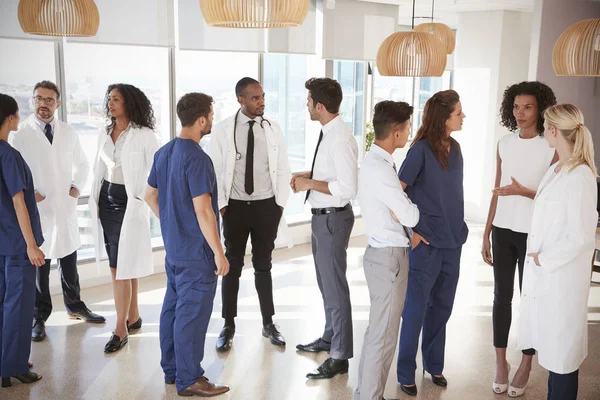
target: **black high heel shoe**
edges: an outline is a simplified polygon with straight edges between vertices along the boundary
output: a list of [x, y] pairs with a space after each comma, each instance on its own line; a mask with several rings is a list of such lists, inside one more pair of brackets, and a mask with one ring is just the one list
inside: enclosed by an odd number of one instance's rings
[[127, 335], [122, 339], [118, 336], [113, 333], [109, 341], [105, 346], [104, 351], [106, 353], [112, 353], [117, 351], [124, 347], [128, 342], [128, 335]]
[[127, 320], [127, 328], [128, 332], [132, 330], [139, 330], [142, 326], [142, 318], [140, 317], [139, 316], [138, 320], [130, 325], [129, 325]]
[[[27, 384], [33, 383], [42, 379], [42, 375], [31, 371], [23, 374], [16, 375], [12, 377], [18, 380], [22, 383]], [[4, 388], [11, 387], [12, 385], [11, 381], [11, 377], [2, 377], [2, 382], [1, 386]]]
[[[437, 376], [430, 374], [433, 383], [438, 386], [443, 387], [447, 387], [447, 381], [445, 377], [443, 375]], [[423, 368], [423, 376], [424, 376], [426, 371]]]

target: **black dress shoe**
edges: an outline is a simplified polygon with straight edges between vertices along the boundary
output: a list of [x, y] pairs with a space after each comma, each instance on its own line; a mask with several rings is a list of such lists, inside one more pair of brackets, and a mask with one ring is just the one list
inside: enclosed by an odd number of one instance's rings
[[221, 331], [217, 340], [216, 345], [216, 350], [220, 352], [224, 352], [230, 350], [235, 332], [235, 328], [228, 326], [224, 326]]
[[337, 360], [329, 358], [315, 370], [307, 374], [306, 377], [310, 379], [329, 379], [339, 374], [344, 374], [348, 372], [349, 365], [348, 360]]
[[329, 352], [330, 350], [330, 343], [327, 343], [320, 338], [319, 338], [314, 341], [310, 343], [305, 345], [299, 343], [296, 347], [298, 350], [308, 352], [319, 352], [324, 351]]
[[417, 396], [417, 389], [416, 385], [407, 386], [407, 385], [400, 384], [401, 388], [401, 390], [405, 393], [410, 396]]
[[441, 387], [447, 387], [447, 382], [446, 378], [442, 375], [438, 377], [437, 377], [432, 374], [431, 377], [434, 384]]
[[280, 333], [275, 325], [272, 323], [263, 327], [262, 331], [262, 335], [266, 338], [270, 339], [271, 344], [279, 346], [285, 346], [286, 344], [285, 340], [281, 333]]
[[109, 341], [105, 346], [104, 351], [106, 353], [112, 353], [117, 351], [124, 347], [128, 342], [128, 335], [126, 335], [121, 341], [121, 338], [113, 333]]
[[[42, 375], [31, 371], [26, 372], [28, 373], [13, 376], [12, 378], [18, 379], [21, 383], [28, 384], [38, 381], [42, 379]], [[12, 385], [10, 377], [2, 377], [2, 382], [1, 386], [4, 388], [13, 386]]]
[[[140, 316], [137, 321], [130, 325], [128, 324], [127, 327], [128, 332], [132, 330], [137, 330], [141, 329], [142, 325], [142, 319]], [[126, 322], [128, 323], [128, 321]]]
[[92, 312], [86, 308], [86, 309], [79, 311], [68, 313], [69, 319], [75, 319], [82, 320], [89, 323], [102, 323], [106, 322], [105, 317], [99, 315]]
[[36, 319], [32, 328], [31, 340], [36, 342], [44, 340], [46, 338], [45, 323], [44, 321], [40, 319]]

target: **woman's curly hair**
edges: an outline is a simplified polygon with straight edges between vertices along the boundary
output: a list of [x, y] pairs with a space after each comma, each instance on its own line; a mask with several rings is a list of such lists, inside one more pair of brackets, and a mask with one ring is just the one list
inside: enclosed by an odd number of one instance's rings
[[145, 127], [154, 130], [155, 126], [155, 118], [151, 102], [141, 90], [132, 85], [119, 83], [110, 85], [107, 90], [105, 100], [105, 112], [106, 116], [111, 122], [107, 128], [107, 132], [111, 131], [115, 124], [115, 120], [111, 117], [109, 107], [109, 98], [110, 92], [114, 89], [118, 90], [124, 100], [124, 104], [125, 112], [131, 123], [139, 127]]
[[537, 99], [539, 116], [538, 114], [537, 129], [540, 134], [544, 132], [544, 111], [549, 107], [557, 103], [555, 95], [551, 88], [541, 82], [535, 81], [526, 81], [512, 85], [505, 90], [500, 111], [501, 125], [507, 128], [512, 132], [517, 131], [517, 122], [513, 114], [514, 101], [517, 95], [532, 95]]

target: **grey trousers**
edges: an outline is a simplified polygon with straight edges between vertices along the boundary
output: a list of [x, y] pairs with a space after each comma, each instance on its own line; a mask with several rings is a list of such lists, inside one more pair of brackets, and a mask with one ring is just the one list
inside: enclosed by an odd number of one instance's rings
[[336, 213], [321, 215], [312, 215], [312, 248], [318, 286], [323, 297], [326, 321], [324, 332], [321, 338], [325, 341], [331, 343], [330, 357], [339, 360], [346, 360], [353, 357], [353, 338], [351, 306], [349, 288], [346, 276], [347, 264], [347, 249], [351, 232], [354, 224], [354, 214], [351, 209]]
[[365, 333], [359, 368], [358, 386], [355, 393], [355, 400], [382, 400], [385, 386], [398, 341], [400, 322], [405, 300], [408, 278], [409, 264], [407, 248], [399, 247], [393, 247], [377, 248], [368, 246], [363, 257], [363, 265], [371, 302], [368, 327]]

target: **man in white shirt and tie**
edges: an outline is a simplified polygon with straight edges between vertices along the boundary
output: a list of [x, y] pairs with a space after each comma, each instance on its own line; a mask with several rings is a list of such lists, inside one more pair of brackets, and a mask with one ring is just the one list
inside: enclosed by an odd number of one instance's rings
[[348, 371], [348, 360], [353, 357], [353, 339], [351, 306], [349, 288], [346, 276], [347, 262], [347, 249], [351, 232], [354, 224], [354, 214], [350, 202], [357, 195], [358, 155], [358, 146], [351, 130], [342, 120], [339, 111], [343, 96], [341, 86], [337, 81], [327, 78], [311, 78], [304, 84], [308, 92], [307, 105], [311, 120], [320, 122], [322, 127], [310, 172], [295, 175], [290, 184], [294, 192], [307, 191], [306, 197], [312, 208], [312, 247], [318, 285], [323, 297], [326, 320], [325, 328], [322, 336], [309, 344], [297, 346], [297, 350], [311, 352], [330, 351], [330, 357], [315, 370], [306, 375], [310, 379], [328, 379]]
[[216, 349], [221, 352], [229, 351], [235, 332], [239, 286], [248, 237], [251, 239], [255, 287], [258, 295], [263, 325], [262, 333], [273, 345], [285, 346], [285, 339], [273, 322], [275, 312], [273, 294], [271, 268], [272, 253], [278, 234], [285, 224], [283, 211], [290, 194], [288, 183], [291, 175], [284, 135], [278, 124], [264, 117], [265, 95], [262, 86], [253, 78], [245, 77], [238, 82], [235, 89], [240, 108], [236, 114], [214, 126], [211, 136], [208, 153], [213, 162], [217, 179], [219, 208], [223, 219], [223, 231], [227, 258], [230, 264], [230, 271], [222, 280], [222, 314], [224, 325], [217, 340]]
[[418, 223], [419, 213], [417, 206], [410, 201], [404, 192], [398, 177], [392, 154], [398, 148], [402, 148], [406, 145], [410, 131], [413, 107], [404, 102], [382, 101], [375, 106], [373, 121], [375, 140], [362, 162], [359, 177], [359, 193], [362, 216], [368, 238], [368, 245], [363, 258], [363, 265], [371, 302], [369, 324], [365, 334], [359, 367], [358, 386], [355, 393], [355, 400], [382, 400], [387, 378], [397, 345], [400, 322], [406, 294], [409, 268], [408, 248], [410, 244], [410, 229]]
[[45, 324], [52, 311], [52, 305], [49, 286], [50, 264], [52, 259], [57, 259], [62, 288], [64, 304], [69, 317], [93, 323], [105, 323], [105, 318], [90, 311], [80, 297], [80, 287], [77, 266], [77, 250], [81, 246], [77, 210], [78, 198], [88, 179], [89, 163], [84, 153], [77, 134], [71, 126], [55, 118], [55, 112], [61, 105], [59, 88], [51, 81], [41, 81], [35, 85], [33, 94], [34, 112], [19, 127], [12, 140], [14, 148], [20, 152], [32, 171], [35, 189], [35, 194], [45, 240], [41, 247], [47, 257], [45, 265], [37, 269], [37, 291], [32, 332], [32, 341], [41, 341], [46, 337]]

